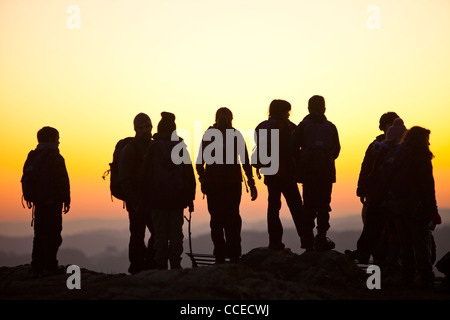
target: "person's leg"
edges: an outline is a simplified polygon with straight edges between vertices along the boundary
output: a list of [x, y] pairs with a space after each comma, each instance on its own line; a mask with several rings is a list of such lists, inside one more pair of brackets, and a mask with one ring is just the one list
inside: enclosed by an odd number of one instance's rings
[[268, 201], [267, 220], [269, 239], [269, 248], [277, 250], [284, 249], [284, 244], [282, 243], [283, 229], [279, 214], [281, 207], [281, 190], [279, 186], [275, 183], [271, 183], [267, 185], [268, 189]]
[[395, 225], [398, 232], [400, 242], [401, 246], [401, 265], [402, 277], [405, 284], [409, 286], [413, 285], [414, 278], [416, 266], [415, 259], [412, 236], [409, 223], [405, 216], [401, 214], [396, 214], [394, 217]]
[[147, 205], [144, 210], [145, 223], [150, 234], [149, 235], [145, 259], [145, 268], [147, 269], [151, 269], [156, 267], [155, 256], [155, 230], [152, 217], [152, 212], [151, 207]]
[[325, 183], [320, 185], [316, 192], [317, 192], [317, 235], [320, 237], [326, 237], [328, 231], [330, 227], [330, 222], [329, 224], [331, 207], [330, 208], [332, 188], [332, 183]]
[[312, 185], [307, 183], [303, 183], [303, 198], [304, 204], [302, 210], [301, 227], [302, 241], [302, 245], [301, 247], [307, 250], [314, 250], [314, 231], [316, 214], [315, 210], [313, 206], [314, 200], [314, 189]]
[[227, 257], [234, 261], [240, 257], [242, 252], [241, 245], [241, 236], [242, 220], [239, 212], [239, 208], [241, 199], [242, 189], [241, 183], [227, 186], [226, 196], [224, 199], [225, 210], [226, 212], [224, 218], [224, 225], [226, 245], [226, 253]]
[[44, 270], [46, 249], [48, 246], [49, 241], [48, 238], [48, 229], [47, 216], [46, 209], [44, 205], [40, 204], [35, 204], [34, 210], [34, 233], [32, 253], [32, 259], [31, 264], [33, 271], [36, 276], [41, 276]]
[[44, 272], [50, 274], [58, 271], [58, 266], [57, 253], [62, 242], [61, 232], [62, 230], [62, 204], [37, 204], [35, 207], [34, 234], [31, 265], [36, 276], [41, 276]]
[[330, 227], [330, 223], [329, 225], [331, 207], [330, 206], [331, 201], [332, 183], [322, 183], [317, 186], [315, 193], [315, 206], [317, 213], [317, 235], [315, 239], [315, 249], [318, 251], [330, 250], [335, 248], [334, 242], [327, 237], [327, 232]]
[[129, 247], [129, 257], [130, 265], [128, 271], [130, 273], [135, 273], [143, 270], [145, 261], [144, 261], [147, 249], [145, 245], [145, 233], [146, 227], [145, 222], [141, 214], [134, 210], [128, 208], [129, 218], [129, 228], [130, 232]]
[[217, 263], [221, 263], [225, 261], [226, 255], [226, 245], [224, 231], [224, 216], [223, 203], [222, 199], [221, 190], [210, 185], [207, 196], [207, 202], [208, 210], [210, 214], [210, 220], [211, 238], [214, 247], [213, 252]]
[[155, 232], [154, 242], [155, 248], [155, 257], [156, 267], [159, 269], [168, 269], [168, 244], [169, 238], [168, 227], [168, 214], [165, 210], [157, 209], [152, 209], [152, 219], [154, 224]]
[[48, 239], [49, 237], [48, 247], [46, 250], [46, 256], [45, 269], [50, 273], [59, 272], [58, 267], [57, 253], [62, 243], [62, 239], [61, 235], [62, 229], [62, 204], [52, 204], [47, 206], [48, 218]]
[[371, 203], [369, 199], [367, 206], [366, 219], [360, 236], [357, 241], [357, 252], [359, 259], [357, 260], [364, 260], [361, 262], [368, 262], [371, 255], [376, 255], [376, 249], [379, 243], [384, 229], [386, 224], [386, 213], [384, 209], [380, 205], [376, 203]]
[[431, 241], [429, 229], [427, 224], [419, 221], [410, 221], [412, 234], [413, 234], [412, 239], [416, 260], [417, 270], [420, 276], [421, 284], [425, 286], [432, 286], [435, 278], [431, 261]]
[[169, 222], [169, 248], [168, 255], [171, 269], [177, 269], [181, 268], [181, 264], [183, 249], [183, 242], [184, 238], [183, 231], [184, 216], [183, 215], [183, 209], [168, 210]]
[[301, 241], [301, 247], [304, 248], [311, 249], [312, 243], [311, 235], [308, 227], [304, 223], [304, 216], [302, 199], [296, 181], [286, 182], [282, 188], [282, 192], [285, 199], [293, 220], [297, 233]]

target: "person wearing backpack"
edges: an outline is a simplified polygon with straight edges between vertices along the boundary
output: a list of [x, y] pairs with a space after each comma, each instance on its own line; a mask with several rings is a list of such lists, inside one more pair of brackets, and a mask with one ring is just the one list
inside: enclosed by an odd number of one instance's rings
[[[278, 139], [273, 142], [271, 138], [265, 140], [268, 144], [267, 149], [272, 154], [278, 152], [278, 170], [273, 174], [264, 174], [264, 183], [267, 187], [268, 191], [268, 200], [267, 219], [269, 239], [269, 248], [275, 250], [282, 250], [286, 247], [282, 241], [283, 231], [283, 227], [279, 215], [281, 207], [281, 194], [285, 199], [301, 242], [301, 248], [305, 247], [301, 222], [302, 216], [302, 200], [295, 177], [295, 168], [293, 156], [291, 149], [292, 137], [295, 130], [295, 125], [289, 119], [291, 108], [291, 104], [285, 100], [275, 99], [270, 103], [269, 110], [269, 119], [262, 122], [256, 127], [256, 149], [261, 150], [264, 148], [259, 144], [264, 142], [262, 135], [266, 133], [271, 137], [274, 130], [278, 130]], [[252, 161], [252, 165], [259, 169], [261, 166], [258, 161]]]
[[59, 151], [59, 133], [57, 129], [47, 126], [40, 129], [37, 134], [38, 144], [35, 150], [31, 151], [28, 155], [23, 170], [23, 175], [21, 180], [25, 200], [29, 208], [33, 209], [33, 217], [32, 226], [34, 226], [34, 234], [31, 265], [34, 277], [40, 277], [55, 274], [63, 273], [66, 271], [58, 267], [57, 253], [62, 242], [61, 232], [62, 230], [62, 212], [69, 213], [71, 200], [70, 195], [70, 184], [65, 162]]
[[[196, 186], [192, 163], [185, 143], [176, 133], [175, 114], [167, 112], [162, 112], [160, 121], [157, 128], [157, 132], [154, 136], [154, 142], [146, 155], [142, 179], [144, 186], [144, 198], [147, 198], [152, 205], [152, 220], [154, 224], [155, 234], [154, 246], [156, 267], [160, 269], [167, 269], [170, 262], [170, 269], [181, 269], [181, 256], [183, 252], [183, 227], [184, 217], [183, 212], [185, 208], [189, 208], [190, 212], [193, 212]], [[180, 153], [184, 154], [184, 162], [178, 162]]]
[[[336, 179], [335, 159], [339, 156], [340, 150], [340, 145], [338, 133], [336, 126], [325, 117], [325, 99], [321, 96], [316, 95], [309, 98], [308, 107], [309, 114], [300, 122], [295, 131], [293, 146], [297, 161], [297, 178], [303, 185], [304, 215], [303, 213], [302, 227], [305, 231], [304, 233], [305, 249], [320, 251], [333, 249], [335, 245], [326, 235], [330, 226], [329, 221], [331, 208], [330, 205], [331, 200], [332, 186]], [[313, 230], [315, 226], [314, 220], [317, 218], [317, 234], [315, 238]]]
[[[215, 117], [215, 124], [207, 129], [203, 136], [196, 167], [202, 191], [206, 195], [210, 219], [211, 237], [214, 248], [213, 253], [217, 264], [224, 263], [227, 257], [232, 262], [237, 262], [242, 253], [241, 246], [241, 233], [242, 221], [239, 210], [242, 193], [243, 169], [251, 192], [252, 202], [257, 198], [257, 191], [244, 138], [239, 131], [232, 127], [233, 114], [230, 109], [224, 107], [217, 109]], [[216, 155], [221, 152], [221, 158], [208, 159], [206, 152], [212, 145], [217, 146]], [[228, 157], [233, 161], [227, 162]]]
[[[148, 115], [144, 113], [140, 113], [135, 116], [133, 123], [135, 132], [135, 137], [123, 147], [119, 155], [119, 180], [129, 218], [129, 228], [130, 232], [129, 247], [129, 258], [130, 264], [128, 270], [129, 273], [134, 274], [146, 269], [154, 267], [154, 250], [153, 246], [154, 238], [154, 234], [153, 225], [151, 217], [151, 202], [146, 201], [142, 196], [142, 189], [140, 183], [140, 179], [144, 157], [152, 143], [152, 124]], [[150, 230], [150, 236], [146, 247], [145, 238], [146, 229]]]

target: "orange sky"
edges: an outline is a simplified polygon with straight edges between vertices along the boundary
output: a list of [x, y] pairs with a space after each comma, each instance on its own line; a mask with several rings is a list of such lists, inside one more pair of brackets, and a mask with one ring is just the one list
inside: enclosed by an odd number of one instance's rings
[[[2, 152], [0, 160], [0, 221], [28, 220], [31, 214], [21, 206], [20, 180], [23, 163], [28, 152], [36, 146], [36, 131], [47, 124], [60, 130], [60, 150], [66, 161], [72, 188], [72, 209], [66, 219], [93, 218], [121, 218], [124, 214], [120, 201], [110, 202], [108, 183], [100, 178], [111, 160], [114, 145], [120, 138], [134, 134], [131, 120], [141, 111], [149, 113], [156, 128], [161, 110], [176, 113], [178, 127], [193, 132], [195, 122], [199, 121], [205, 129], [213, 123], [215, 110], [225, 105], [234, 112], [234, 127], [243, 130], [252, 129], [266, 117], [269, 103], [276, 98], [288, 100], [293, 106], [291, 120], [297, 124], [306, 114], [307, 100], [314, 94], [324, 95], [327, 103], [327, 116], [338, 128], [343, 149], [337, 163], [337, 182], [334, 187], [332, 207], [334, 216], [359, 214], [360, 205], [355, 193], [359, 169], [366, 147], [378, 133], [378, 119], [385, 111], [395, 111], [404, 119], [406, 126], [420, 125], [431, 129], [431, 147], [437, 158], [433, 159], [438, 206], [450, 207], [450, 141], [447, 121], [450, 117], [450, 2], [443, 0], [425, 1], [393, 0], [243, 1], [232, 0], [96, 1], [36, 1], [19, 1], [0, 1], [0, 145]], [[251, 204], [249, 194], [244, 194], [241, 209], [244, 221], [265, 219], [267, 197], [265, 187], [259, 183], [260, 198]], [[205, 202], [199, 193], [196, 202], [198, 220], [209, 220]], [[68, 9], [71, 4], [80, 11], [79, 19]], [[374, 4], [379, 16], [367, 9]], [[192, 153], [199, 148], [193, 140]], [[282, 215], [289, 215], [284, 208]]]

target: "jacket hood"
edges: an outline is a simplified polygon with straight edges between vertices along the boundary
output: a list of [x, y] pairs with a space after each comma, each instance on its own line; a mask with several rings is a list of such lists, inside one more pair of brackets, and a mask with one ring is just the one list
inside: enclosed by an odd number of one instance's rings
[[59, 152], [59, 150], [58, 146], [53, 143], [43, 142], [42, 142], [38, 144], [35, 150], [38, 151], [50, 150], [54, 150]]
[[309, 120], [315, 122], [323, 122], [327, 120], [325, 114], [311, 113], [304, 118], [304, 120]]

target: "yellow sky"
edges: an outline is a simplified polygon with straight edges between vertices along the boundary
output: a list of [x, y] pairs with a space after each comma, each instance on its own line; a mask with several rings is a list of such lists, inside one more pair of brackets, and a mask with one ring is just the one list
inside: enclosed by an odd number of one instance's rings
[[[0, 220], [29, 219], [21, 205], [20, 175], [27, 153], [36, 146], [36, 131], [45, 125], [55, 126], [60, 132], [60, 150], [66, 161], [72, 184], [72, 217], [88, 217], [115, 218], [123, 216], [120, 202], [110, 203], [108, 184], [100, 178], [112, 157], [112, 151], [118, 139], [133, 134], [132, 120], [139, 111], [149, 113], [156, 128], [162, 110], [176, 113], [178, 127], [192, 131], [197, 120], [206, 128], [213, 123], [215, 110], [225, 105], [234, 112], [234, 127], [244, 130], [252, 129], [265, 118], [270, 101], [276, 98], [288, 100], [293, 106], [291, 120], [297, 124], [306, 114], [307, 100], [314, 94], [324, 95], [327, 103], [327, 117], [338, 127], [343, 151], [337, 161], [338, 180], [334, 188], [332, 208], [335, 215], [357, 214], [359, 205], [355, 192], [358, 173], [365, 149], [378, 132], [378, 120], [382, 113], [394, 110], [404, 119], [406, 126], [420, 125], [431, 129], [431, 147], [436, 156], [434, 165], [439, 207], [450, 207], [450, 143], [448, 124], [450, 117], [450, 2], [443, 0], [424, 1], [388, 0], [299, 0], [285, 1], [238, 0], [218, 1], [214, 0], [112, 1], [101, 0], [49, 1], [0, 1], [0, 146], [2, 151], [0, 161]], [[244, 219], [264, 219], [266, 203], [264, 185], [259, 185], [260, 197], [254, 204], [244, 195], [242, 208]], [[80, 10], [79, 29], [68, 27], [75, 17], [68, 9], [71, 4]], [[198, 195], [198, 214], [208, 219], [204, 203]], [[379, 14], [379, 29], [373, 27], [374, 11], [367, 10], [374, 5]]]

